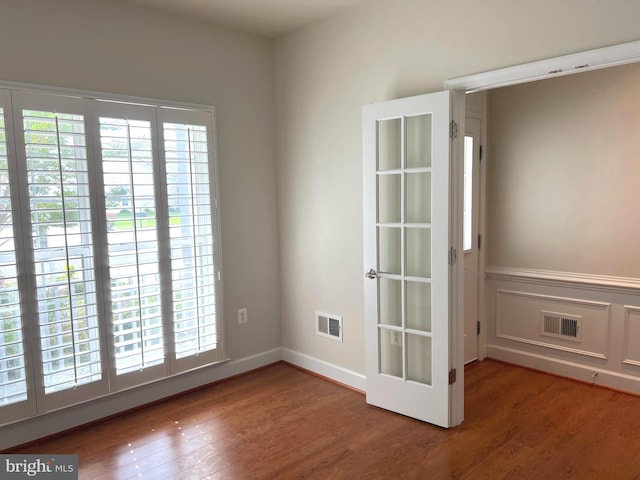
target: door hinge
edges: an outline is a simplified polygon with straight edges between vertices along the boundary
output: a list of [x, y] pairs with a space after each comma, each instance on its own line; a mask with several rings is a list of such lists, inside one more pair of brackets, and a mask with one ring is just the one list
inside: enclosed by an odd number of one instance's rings
[[452, 266], [456, 264], [457, 260], [457, 251], [455, 248], [451, 247], [449, 253], [449, 264]]
[[484, 156], [484, 152], [483, 145], [480, 145], [479, 148], [479, 160], [482, 161]]
[[455, 369], [453, 369], [449, 371], [449, 379], [448, 381], [450, 386], [456, 382], [457, 376], [457, 370]]
[[480, 331], [481, 327], [480, 321], [477, 321], [477, 333], [478, 337], [480, 335]]
[[453, 119], [450, 123], [450, 138], [454, 139], [457, 138], [458, 134], [458, 124]]
[[478, 240], [477, 245], [479, 250], [481, 247], [481, 242], [482, 244], [481, 237], [482, 239], [481, 235], [478, 235]]

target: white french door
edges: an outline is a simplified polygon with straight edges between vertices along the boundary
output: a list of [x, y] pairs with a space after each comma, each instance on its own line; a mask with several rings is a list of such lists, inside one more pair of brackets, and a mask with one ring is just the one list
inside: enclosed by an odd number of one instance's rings
[[457, 209], [458, 201], [452, 194], [458, 187], [451, 188], [452, 170], [450, 166], [451, 142], [450, 137], [452, 92], [441, 92], [364, 106], [363, 111], [364, 196], [365, 312], [366, 352], [366, 394], [368, 403], [443, 427], [454, 426], [462, 421], [461, 409], [454, 407], [450, 382], [454, 382], [455, 368], [458, 364], [453, 341], [451, 290], [451, 263], [455, 264], [455, 236], [459, 233], [450, 220], [453, 204]]

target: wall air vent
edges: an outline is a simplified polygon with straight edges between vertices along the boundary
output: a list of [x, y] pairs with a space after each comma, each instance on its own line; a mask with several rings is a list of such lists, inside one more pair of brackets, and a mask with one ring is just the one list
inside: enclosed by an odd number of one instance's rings
[[582, 318], [581, 316], [545, 311], [540, 311], [540, 335], [580, 342], [582, 336], [581, 328]]
[[331, 338], [338, 341], [342, 341], [342, 318], [343, 317], [316, 311], [316, 333], [319, 335]]

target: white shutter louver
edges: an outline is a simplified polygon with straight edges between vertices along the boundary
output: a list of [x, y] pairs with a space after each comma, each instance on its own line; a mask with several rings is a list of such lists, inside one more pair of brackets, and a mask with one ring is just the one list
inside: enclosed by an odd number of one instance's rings
[[45, 395], [102, 379], [102, 371], [93, 248], [84, 116], [44, 111], [24, 110], [23, 115], [29, 205], [39, 319], [43, 380]]
[[216, 321], [216, 275], [214, 259], [214, 244], [207, 130], [205, 126], [176, 123], [163, 123], [169, 214], [170, 251], [173, 292], [174, 332], [174, 346], [177, 359], [200, 354], [217, 348], [218, 340]]
[[115, 118], [100, 117], [100, 129], [107, 223], [107, 233], [111, 288], [113, 328], [116, 371], [118, 375], [164, 362], [163, 331], [161, 309], [161, 296], [154, 182], [154, 173], [150, 122]]
[[11, 192], [9, 179], [7, 145], [4, 108], [0, 108], [0, 405], [6, 405], [27, 400], [27, 391], [20, 298], [18, 286], [15, 244], [13, 226], [13, 215], [11, 209]]

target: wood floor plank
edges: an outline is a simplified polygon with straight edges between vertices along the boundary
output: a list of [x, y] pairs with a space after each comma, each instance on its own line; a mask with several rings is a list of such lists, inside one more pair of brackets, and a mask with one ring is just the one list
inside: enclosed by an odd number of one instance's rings
[[488, 360], [468, 367], [465, 373], [465, 422], [455, 429], [443, 429], [367, 405], [362, 395], [282, 363], [81, 429], [19, 449], [21, 453], [77, 453], [80, 457], [80, 479], [96, 480], [155, 479], [195, 480], [212, 479], [449, 479], [640, 479], [640, 398]]

